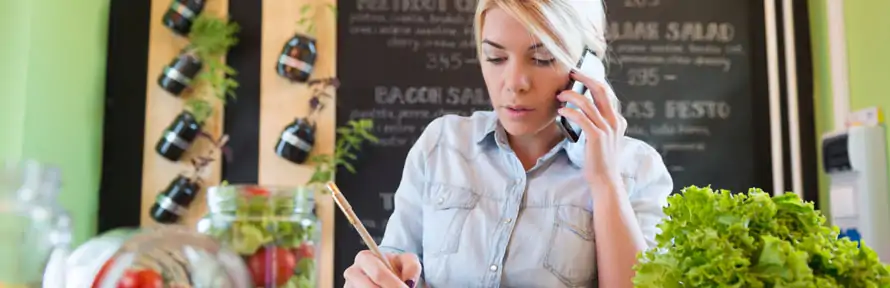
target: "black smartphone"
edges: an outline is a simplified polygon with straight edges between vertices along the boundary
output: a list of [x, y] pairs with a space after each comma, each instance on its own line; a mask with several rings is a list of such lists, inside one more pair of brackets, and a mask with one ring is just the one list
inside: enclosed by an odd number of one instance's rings
[[[581, 129], [580, 125], [573, 123], [567, 118], [557, 114], [556, 119], [557, 125], [565, 136], [572, 142], [577, 142], [580, 138]], [[598, 57], [589, 49], [585, 48], [579, 61], [576, 65], [578, 71], [586, 71], [591, 70], [591, 65], [602, 65]], [[585, 96], [588, 100], [593, 101], [592, 97], [586, 93], [588, 89], [583, 83], [574, 80], [570, 78], [570, 79], [564, 90], [571, 90]], [[562, 106], [574, 109], [581, 109], [570, 102], [565, 102], [560, 106]]]

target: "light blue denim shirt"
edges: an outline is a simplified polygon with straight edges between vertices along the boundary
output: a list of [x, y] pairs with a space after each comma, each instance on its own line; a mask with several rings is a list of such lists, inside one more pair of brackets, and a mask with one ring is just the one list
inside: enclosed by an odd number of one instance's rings
[[[539, 159], [532, 169], [525, 171], [506, 141], [505, 132], [498, 122], [495, 113], [487, 110], [467, 117], [452, 115], [442, 116], [429, 124], [408, 154], [400, 185], [395, 195], [394, 209], [382, 240], [381, 249], [390, 253], [408, 252], [419, 254], [423, 268], [423, 282], [432, 287], [597, 287], [597, 269], [591, 193], [582, 171], [585, 137], [575, 144], [565, 140]], [[641, 141], [626, 137], [621, 159], [623, 169], [622, 178], [646, 241], [652, 248], [657, 230], [656, 225], [664, 216], [662, 210], [673, 187], [672, 181], [659, 154], [653, 148]]]

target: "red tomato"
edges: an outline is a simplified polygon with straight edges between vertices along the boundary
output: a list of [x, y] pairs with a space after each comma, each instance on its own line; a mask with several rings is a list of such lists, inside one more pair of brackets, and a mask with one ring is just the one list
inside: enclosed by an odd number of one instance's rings
[[247, 191], [249, 195], [258, 196], [266, 196], [270, 193], [268, 191], [262, 188], [258, 187], [247, 187], [246, 190]]
[[302, 243], [301, 245], [293, 250], [297, 262], [305, 258], [314, 258], [315, 249], [313, 245], [308, 243]]
[[283, 285], [292, 277], [297, 261], [295, 255], [285, 248], [273, 247], [275, 248], [260, 248], [254, 255], [250, 256], [247, 262], [253, 281], [256, 286], [268, 286], [274, 283], [277, 287]]
[[[163, 277], [155, 271], [147, 269], [145, 270], [127, 270], [119, 280], [116, 287], [119, 288], [163, 288], [164, 286]], [[100, 278], [97, 277], [93, 285], [93, 288], [98, 288], [100, 283]]]
[[118, 282], [117, 288], [139, 288], [140, 286], [138, 276], [138, 271], [132, 270], [127, 270], [122, 277]]
[[149, 269], [145, 269], [137, 272], [136, 274], [136, 278], [140, 288], [164, 288], [164, 282], [162, 276], [157, 272], [153, 270]]
[[92, 286], [92, 288], [99, 288], [101, 282], [100, 282], [104, 277], [113, 262], [113, 258], [109, 260], [104, 264], [103, 265], [98, 273], [94, 279]]

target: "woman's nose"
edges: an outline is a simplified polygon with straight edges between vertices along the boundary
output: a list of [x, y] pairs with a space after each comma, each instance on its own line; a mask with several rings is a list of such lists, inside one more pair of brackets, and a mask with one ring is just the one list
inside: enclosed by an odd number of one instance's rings
[[527, 72], [525, 67], [516, 61], [511, 61], [513, 62], [508, 64], [505, 70], [504, 79], [506, 87], [509, 93], [520, 94], [527, 92], [530, 88], [530, 78]]

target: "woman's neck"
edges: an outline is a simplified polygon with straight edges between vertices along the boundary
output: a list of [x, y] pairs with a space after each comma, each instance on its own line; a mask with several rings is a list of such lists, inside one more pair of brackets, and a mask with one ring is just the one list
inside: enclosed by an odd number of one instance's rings
[[536, 164], [537, 160], [550, 151], [557, 144], [564, 139], [559, 130], [554, 124], [534, 134], [519, 136], [507, 135], [510, 146], [519, 159], [526, 171], [530, 170]]

